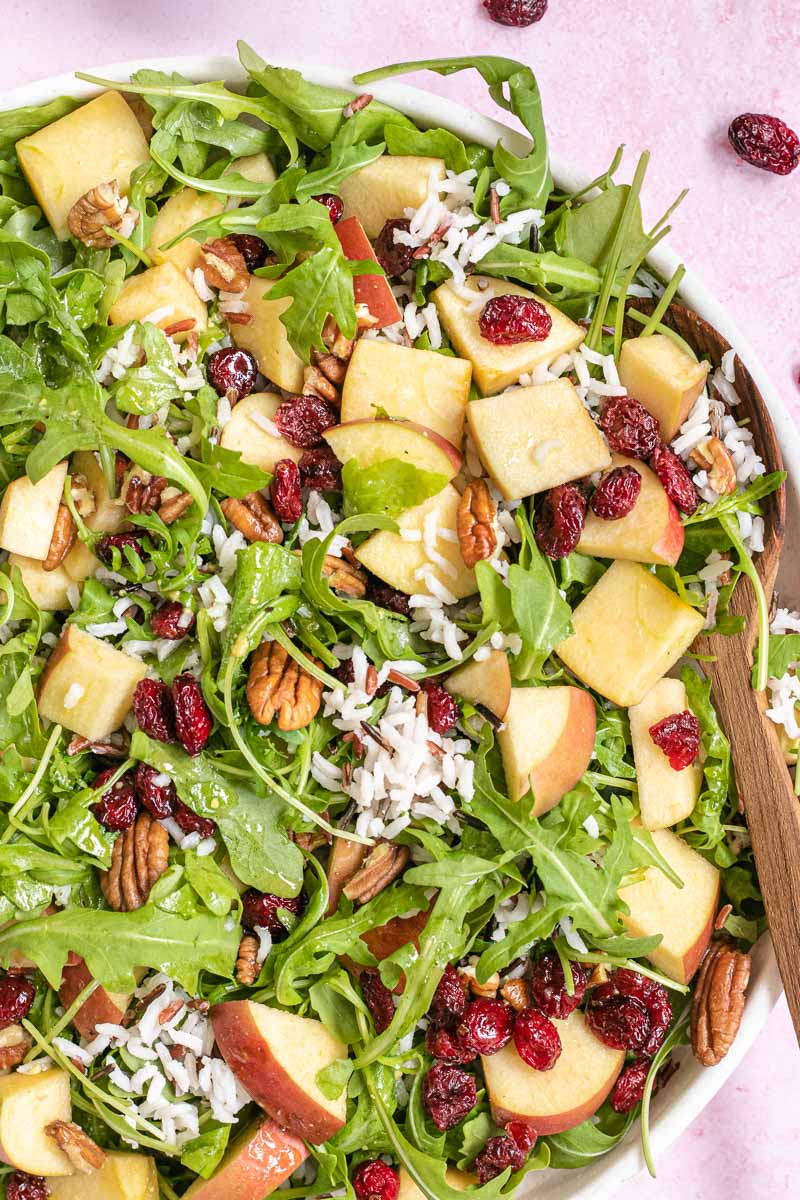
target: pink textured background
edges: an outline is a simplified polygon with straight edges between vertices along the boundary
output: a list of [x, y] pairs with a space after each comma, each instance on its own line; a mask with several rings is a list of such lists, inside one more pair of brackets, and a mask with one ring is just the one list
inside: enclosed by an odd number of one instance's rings
[[[672, 243], [702, 275], [744, 329], [800, 420], [800, 233], [800, 172], [783, 179], [746, 167], [728, 150], [725, 134], [730, 118], [742, 111], [772, 111], [800, 129], [800, 0], [552, 0], [544, 21], [524, 31], [492, 24], [474, 0], [259, 0], [241, 8], [209, 0], [170, 4], [162, 0], [42, 0], [17, 4], [0, 55], [2, 86], [8, 87], [59, 72], [115, 60], [171, 54], [230, 53], [241, 35], [262, 54], [366, 69], [390, 61], [448, 54], [494, 53], [524, 59], [538, 72], [553, 150], [593, 175], [605, 169], [619, 141], [628, 144], [630, 161], [641, 148], [653, 151], [644, 207], [652, 224], [684, 185], [692, 191], [673, 221]], [[797, 1108], [798, 1054], [785, 1003], [781, 1002], [745, 1063], [662, 1164], [655, 1184], [641, 1177], [622, 1190], [618, 1199], [752, 1200], [800, 1195], [800, 1149]], [[445, 81], [426, 75], [418, 82], [491, 112], [481, 81], [462, 76]]]

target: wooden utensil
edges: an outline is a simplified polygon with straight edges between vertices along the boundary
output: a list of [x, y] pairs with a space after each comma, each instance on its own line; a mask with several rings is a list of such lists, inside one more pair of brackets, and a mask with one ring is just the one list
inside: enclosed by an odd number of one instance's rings
[[[700, 637], [693, 649], [715, 657], [701, 666], [711, 680], [714, 704], [730, 742], [737, 789], [746, 815], [775, 952], [798, 1040], [800, 1041], [800, 805], [778, 739], [776, 726], [765, 716], [766, 700], [764, 693], [756, 693], [751, 687], [751, 668], [757, 633], [756, 601], [750, 581], [741, 576], [732, 596], [730, 613], [745, 617], [746, 625], [743, 635]], [[735, 359], [735, 386], [740, 402], [735, 414], [738, 420], [748, 417], [756, 448], [769, 472], [783, 469], [781, 452], [766, 405], [746, 366], [737, 355]], [[754, 559], [769, 604], [773, 593], [784, 536], [786, 498], [784, 487], [762, 501], [765, 528], [763, 552]], [[730, 346], [726, 339], [696, 314], [674, 303], [662, 322], [675, 330], [700, 356], [706, 355], [716, 368]]]

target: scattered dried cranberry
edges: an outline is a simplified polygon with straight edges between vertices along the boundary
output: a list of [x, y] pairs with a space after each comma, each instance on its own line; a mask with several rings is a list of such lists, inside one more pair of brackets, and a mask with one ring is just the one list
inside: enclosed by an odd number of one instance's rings
[[179, 640], [188, 634], [195, 624], [195, 615], [184, 608], [180, 601], [166, 601], [151, 615], [151, 629], [155, 637], [173, 640]]
[[[121, 831], [130, 827], [136, 818], [138, 807], [134, 786], [134, 777], [132, 772], [126, 772], [116, 783], [104, 793], [100, 801], [92, 806], [92, 811], [99, 822], [107, 829], [113, 831]], [[114, 773], [113, 767], [98, 774], [94, 784], [95, 789], [102, 787]]]
[[580, 539], [584, 524], [587, 504], [585, 495], [577, 484], [569, 483], [552, 488], [545, 493], [535, 524], [535, 538], [540, 549], [551, 559], [562, 559], [574, 551]]
[[389, 585], [385, 584], [371, 577], [369, 581], [367, 595], [368, 599], [377, 606], [384, 608], [398, 615], [410, 616], [409, 596], [405, 593], [393, 588]]
[[260, 237], [252, 234], [235, 233], [228, 236], [242, 256], [248, 271], [252, 272], [264, 265], [269, 252], [267, 245]]
[[146, 735], [164, 743], [170, 743], [176, 741], [174, 705], [172, 694], [166, 684], [158, 680], [144, 679], [137, 684], [133, 699], [133, 710], [139, 726]]
[[519, 1170], [524, 1164], [527, 1155], [511, 1136], [507, 1134], [501, 1134], [488, 1139], [484, 1147], [475, 1158], [474, 1167], [480, 1184], [485, 1184], [499, 1175], [508, 1167], [515, 1171]]
[[410, 221], [406, 219], [391, 219], [386, 221], [374, 244], [375, 255], [380, 265], [389, 277], [400, 277], [409, 270], [413, 261], [413, 248], [395, 241], [395, 231], [401, 231], [406, 233], [410, 232]]
[[617, 1049], [629, 1050], [652, 1058], [663, 1042], [672, 1018], [672, 1010], [666, 989], [655, 981], [625, 968], [619, 968], [613, 972], [607, 983], [599, 985], [590, 992], [586, 1008], [586, 1022], [600, 1040]]
[[340, 197], [331, 193], [322, 193], [312, 196], [312, 199], [321, 204], [328, 209], [331, 222], [335, 225], [341, 220], [344, 212], [344, 204]]
[[154, 768], [141, 761], [137, 766], [134, 779], [134, 785], [137, 798], [152, 816], [158, 820], [170, 817], [174, 814], [177, 798], [175, 786], [171, 779], [161, 774]]
[[292, 459], [280, 459], [275, 465], [273, 477], [270, 487], [270, 493], [274, 511], [282, 522], [293, 523], [299, 519], [302, 513], [302, 501], [301, 478], [298, 466]]
[[510, 1006], [502, 1000], [488, 997], [477, 997], [468, 1003], [457, 1027], [460, 1036], [481, 1055], [486, 1056], [499, 1052], [511, 1039], [514, 1027], [514, 1013]]
[[34, 984], [28, 979], [22, 976], [5, 975], [0, 981], [0, 1028], [5, 1028], [20, 1021], [27, 1016], [34, 1002], [36, 991]]
[[479, 328], [482, 336], [493, 344], [505, 346], [534, 341], [544, 341], [552, 330], [552, 318], [542, 303], [532, 297], [510, 294], [490, 298], [481, 311], [479, 319]]
[[213, 724], [212, 716], [204, 700], [200, 684], [194, 676], [188, 673], [176, 676], [172, 686], [175, 716], [175, 728], [178, 739], [188, 754], [194, 756], [200, 753], [210, 736]]
[[15, 1171], [7, 1178], [6, 1187], [6, 1194], [7, 1200], [48, 1200], [50, 1193], [45, 1178], [27, 1174], [21, 1171]]
[[322, 441], [322, 433], [337, 423], [337, 416], [332, 406], [319, 397], [310, 395], [297, 395], [283, 401], [277, 410], [274, 419], [279, 431], [292, 444], [301, 448], [308, 449], [318, 446]]
[[222, 348], [209, 355], [206, 365], [208, 379], [218, 395], [224, 396], [232, 392], [235, 396], [235, 401], [239, 401], [251, 393], [255, 384], [257, 375], [257, 366], [255, 358], [246, 350], [232, 346]]
[[434, 1022], [441, 1024], [449, 1022], [461, 1016], [466, 1008], [467, 996], [457, 971], [452, 965], [448, 963], [436, 988], [429, 1010], [429, 1015]]
[[357, 1200], [396, 1200], [399, 1193], [400, 1183], [399, 1176], [396, 1170], [379, 1159], [362, 1162], [354, 1171], [351, 1180]]
[[440, 1027], [432, 1023], [426, 1031], [426, 1044], [428, 1051], [434, 1058], [455, 1064], [467, 1064], [475, 1060], [477, 1056], [477, 1051], [468, 1045], [456, 1030], [454, 1026], [444, 1026]]
[[779, 118], [765, 114], [744, 113], [736, 117], [729, 126], [728, 139], [739, 156], [751, 165], [781, 175], [789, 175], [800, 163], [800, 137]]
[[657, 475], [668, 496], [680, 511], [690, 515], [698, 508], [700, 497], [688, 471], [679, 457], [666, 445], [658, 445], [653, 452], [650, 461], [650, 465]]
[[99, 539], [95, 547], [95, 552], [102, 562], [108, 565], [113, 565], [113, 549], [118, 550], [122, 561], [122, 565], [126, 565], [125, 547], [129, 547], [140, 559], [144, 559], [145, 555], [139, 535], [129, 532], [121, 532], [112, 534], [108, 534]]
[[440, 684], [429, 681], [423, 684], [423, 689], [427, 697], [427, 720], [430, 729], [437, 734], [444, 735], [452, 731], [459, 716], [459, 708], [453, 697]]
[[458, 1067], [441, 1061], [434, 1064], [425, 1075], [422, 1087], [423, 1103], [435, 1126], [441, 1131], [449, 1130], [459, 1123], [477, 1104], [477, 1091], [475, 1077]]
[[394, 1016], [394, 1006], [391, 992], [382, 981], [378, 970], [374, 968], [367, 968], [360, 973], [360, 983], [364, 1000], [372, 1016], [376, 1032], [381, 1033], [388, 1027]]
[[611, 397], [604, 406], [599, 419], [599, 425], [613, 451], [641, 459], [647, 459], [659, 442], [659, 424], [655, 417], [637, 400], [631, 396]]
[[332, 673], [339, 681], [346, 685], [354, 683], [355, 676], [352, 658], [348, 658], [341, 661], [338, 667], [335, 668]]
[[553, 1068], [561, 1053], [561, 1040], [556, 1028], [548, 1017], [534, 1008], [526, 1008], [516, 1014], [513, 1033], [515, 1046], [519, 1055], [527, 1065], [536, 1070], [545, 1071]]
[[326, 446], [305, 451], [299, 463], [299, 467], [301, 482], [303, 486], [322, 492], [342, 490], [341, 469], [341, 464], [332, 450]]
[[633, 510], [640, 493], [642, 476], [634, 467], [627, 465], [612, 470], [602, 479], [591, 497], [590, 505], [593, 513], [604, 520], [617, 520], [629, 514]]
[[529, 983], [531, 1001], [549, 1018], [566, 1019], [582, 1002], [589, 976], [587, 971], [581, 963], [570, 962], [574, 988], [572, 996], [567, 992], [565, 976], [558, 954], [552, 951], [547, 953], [534, 964]]
[[180, 799], [176, 799], [174, 805], [172, 816], [184, 834], [198, 833], [202, 840], [214, 836], [218, 827], [215, 821], [210, 818], [203, 817], [185, 804]]
[[649, 728], [650, 735], [653, 741], [666, 755], [672, 768], [677, 771], [682, 770], [695, 761], [700, 748], [700, 726], [696, 717], [689, 709], [678, 713], [670, 714]]
[[537, 1137], [536, 1132], [528, 1125], [522, 1121], [509, 1121], [505, 1126], [505, 1131], [527, 1155], [536, 1143]]
[[513, 27], [527, 27], [541, 20], [547, 11], [548, 0], [484, 0], [484, 7], [493, 21], [500, 24]]
[[278, 908], [297, 916], [302, 914], [306, 905], [306, 896], [302, 893], [293, 898], [282, 898], [273, 894], [260, 892], [251, 888], [242, 895], [242, 922], [246, 928], [267, 928], [276, 942], [284, 940], [288, 935], [288, 931], [278, 914]]
[[640, 1060], [626, 1067], [619, 1076], [612, 1090], [610, 1097], [611, 1106], [617, 1113], [627, 1113], [642, 1100], [646, 1081], [650, 1066], [649, 1060]]

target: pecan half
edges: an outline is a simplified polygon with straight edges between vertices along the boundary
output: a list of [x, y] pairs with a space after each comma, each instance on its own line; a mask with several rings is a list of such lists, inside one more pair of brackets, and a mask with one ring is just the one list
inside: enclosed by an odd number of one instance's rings
[[495, 973], [482, 983], [477, 980], [473, 966], [458, 969], [460, 981], [465, 990], [476, 996], [483, 998], [495, 998], [500, 986], [500, 978], [499, 973]]
[[719, 438], [713, 437], [701, 443], [693, 449], [690, 458], [708, 473], [708, 484], [718, 495], [731, 494], [737, 490], [737, 478], [735, 465], [732, 456]]
[[278, 715], [278, 728], [284, 731], [296, 730], [306, 727], [316, 715], [320, 707], [323, 683], [304, 671], [278, 642], [264, 642], [257, 649], [252, 659], [246, 691], [249, 707], [256, 721], [262, 725], [268, 725]]
[[364, 844], [336, 836], [331, 847], [326, 870], [329, 896], [327, 914], [330, 915], [336, 911], [345, 884], [350, 881], [362, 865], [368, 849]]
[[692, 1005], [690, 1025], [692, 1046], [695, 1057], [705, 1066], [713, 1066], [725, 1056], [733, 1043], [741, 1022], [751, 967], [751, 955], [741, 952], [726, 939], [711, 943], [701, 964]]
[[351, 597], [360, 598], [366, 594], [367, 584], [367, 576], [361, 568], [343, 559], [326, 554], [322, 568], [322, 575], [333, 589]]
[[165, 524], [170, 525], [180, 518], [194, 503], [192, 496], [173, 487], [168, 487], [162, 495], [162, 500], [158, 510], [158, 515]]
[[149, 515], [158, 509], [162, 500], [162, 496], [168, 485], [168, 481], [165, 477], [153, 476], [147, 471], [134, 467], [127, 475], [121, 491], [121, 497], [129, 511], [134, 514], [142, 514]]
[[349, 900], [365, 903], [373, 898], [402, 873], [409, 859], [410, 853], [407, 846], [398, 846], [388, 842], [380, 842], [369, 854], [361, 867], [343, 888], [343, 893]]
[[528, 1007], [530, 1003], [529, 987], [525, 979], [507, 979], [500, 989], [500, 996], [516, 1011], [520, 1011]]
[[20, 1024], [13, 1024], [0, 1031], [0, 1070], [5, 1071], [14, 1067], [23, 1061], [32, 1044], [32, 1039]]
[[139, 213], [129, 206], [127, 198], [120, 195], [118, 181], [114, 179], [91, 188], [73, 204], [68, 214], [67, 222], [71, 234], [88, 246], [98, 248], [107, 248], [115, 245], [115, 239], [103, 231], [106, 226], [128, 237], [138, 221]]
[[329, 315], [323, 327], [322, 336], [323, 343], [331, 354], [345, 363], [349, 362], [355, 345], [355, 339], [346, 337], [339, 328], [337, 323], [333, 317]]
[[200, 265], [205, 279], [209, 286], [228, 292], [242, 293], [249, 287], [250, 278], [244, 257], [233, 240], [227, 237], [223, 237], [210, 240], [203, 244]]
[[257, 959], [259, 947], [259, 940], [255, 935], [247, 933], [241, 938], [235, 968], [235, 977], [237, 982], [245, 986], [252, 986], [259, 975], [260, 969]]
[[53, 1139], [75, 1169], [84, 1174], [89, 1174], [103, 1166], [106, 1159], [106, 1152], [92, 1140], [78, 1125], [71, 1121], [56, 1120], [45, 1126], [45, 1133]]
[[458, 506], [457, 515], [457, 531], [462, 559], [468, 568], [474, 567], [477, 562], [490, 558], [497, 548], [497, 537], [494, 525], [497, 509], [484, 479], [476, 479], [467, 484]]
[[168, 868], [169, 844], [169, 835], [160, 823], [153, 820], [147, 812], [140, 812], [133, 824], [115, 839], [110, 869], [100, 873], [100, 887], [109, 906], [116, 911], [133, 911], [145, 905], [152, 887]]
[[338, 387], [329, 379], [319, 366], [312, 365], [305, 368], [303, 378], [302, 394], [316, 396], [336, 405], [340, 404], [340, 395]]
[[75, 522], [69, 509], [66, 504], [61, 503], [58, 508], [55, 525], [48, 553], [42, 564], [43, 570], [52, 571], [62, 564], [75, 542], [77, 531]]
[[229, 498], [222, 501], [220, 506], [224, 514], [231, 524], [251, 542], [282, 543], [284, 535], [282, 528], [270, 505], [260, 492], [254, 491], [241, 499]]

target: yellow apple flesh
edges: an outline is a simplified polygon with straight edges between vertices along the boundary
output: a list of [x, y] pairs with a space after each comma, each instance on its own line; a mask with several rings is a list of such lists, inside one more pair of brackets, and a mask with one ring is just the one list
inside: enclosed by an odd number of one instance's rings
[[188, 236], [166, 249], [167, 244], [198, 222], [221, 212], [224, 206], [218, 197], [209, 193], [199, 193], [188, 186], [169, 198], [160, 209], [152, 225], [147, 252], [154, 263], [172, 262], [180, 271], [193, 270], [199, 263], [201, 255], [201, 242]]
[[40, 681], [37, 702], [40, 716], [59, 724], [92, 742], [101, 741], [120, 728], [131, 707], [136, 684], [148, 673], [146, 665], [70, 624], [66, 626], [50, 656]]
[[[415, 1183], [405, 1168], [401, 1166], [399, 1170], [399, 1191], [396, 1200], [426, 1200], [425, 1195]], [[462, 1191], [477, 1183], [476, 1177], [453, 1167], [448, 1167], [445, 1173], [445, 1181], [451, 1188]]]
[[461, 456], [457, 449], [433, 430], [408, 422], [366, 419], [344, 423], [326, 431], [322, 436], [342, 463], [354, 460], [360, 469], [393, 459], [409, 464], [420, 470], [444, 476], [448, 483], [461, 469]]
[[596, 721], [594, 701], [588, 692], [573, 686], [512, 688], [510, 700], [504, 719], [504, 726], [497, 735], [503, 761], [510, 800], [517, 801], [532, 793], [531, 816], [540, 816], [557, 805], [565, 793], [576, 785], [588, 767], [594, 750]]
[[448, 676], [444, 685], [447, 691], [464, 699], [471, 703], [482, 705], [501, 720], [505, 717], [511, 697], [512, 687], [510, 669], [506, 652], [501, 650], [492, 650], [486, 658], [479, 660], [474, 658]]
[[174, 334], [175, 341], [185, 340], [189, 332], [200, 333], [207, 327], [207, 310], [194, 288], [174, 262], [167, 261], [128, 278], [125, 282], [109, 313], [109, 322], [113, 325], [124, 325], [134, 321], [144, 321], [152, 315], [159, 317], [154, 323], [163, 330], [186, 320], [193, 321], [192, 329]]
[[643, 462], [615, 454], [612, 458], [612, 469], [631, 466], [637, 471], [641, 479], [640, 492], [632, 510], [625, 516], [615, 520], [602, 519], [588, 509], [577, 552], [594, 557], [627, 560], [643, 563], [675, 565], [681, 554], [684, 542], [684, 530], [680, 513], [667, 494], [656, 474]]
[[12, 553], [8, 559], [8, 566], [11, 571], [16, 567], [19, 571], [23, 585], [37, 607], [46, 612], [56, 612], [69, 608], [68, 591], [73, 581], [63, 565], [45, 572], [41, 561]]
[[292, 303], [291, 297], [269, 300], [269, 292], [276, 281], [252, 277], [247, 289], [241, 297], [253, 319], [249, 324], [232, 325], [231, 336], [236, 345], [251, 352], [255, 358], [260, 372], [277, 386], [289, 392], [297, 394], [301, 393], [303, 384], [304, 364], [290, 346], [286, 329], [279, 317]]
[[708, 363], [696, 361], [674, 341], [666, 335], [655, 334], [650, 336], [629, 339], [623, 343], [619, 364], [620, 383], [659, 421], [662, 442], [670, 443], [690, 412], [706, 383]]
[[274, 423], [274, 418], [282, 399], [280, 395], [272, 392], [252, 394], [235, 405], [230, 419], [221, 430], [220, 443], [224, 448], [239, 452], [244, 463], [260, 467], [268, 473], [273, 473], [276, 464], [280, 459], [288, 458], [298, 463], [304, 452], [279, 434], [267, 431], [259, 421]]
[[67, 472], [67, 462], [60, 462], [35, 484], [25, 474], [13, 480], [6, 487], [0, 507], [0, 548], [41, 562], [47, 557], [54, 530]]
[[141, 1153], [108, 1151], [103, 1166], [87, 1175], [82, 1173], [70, 1177], [47, 1180], [50, 1200], [159, 1200], [158, 1176], [155, 1161], [151, 1156]]
[[686, 689], [679, 679], [664, 676], [647, 694], [640, 703], [629, 708], [628, 712], [638, 788], [638, 798], [642, 823], [649, 830], [668, 828], [690, 816], [698, 798], [703, 776], [703, 768], [697, 761], [680, 770], [673, 770], [666, 755], [654, 742], [649, 732], [651, 727], [667, 716], [690, 709]]
[[308, 1156], [308, 1150], [302, 1140], [267, 1118], [252, 1125], [233, 1141], [210, 1180], [197, 1179], [183, 1195], [184, 1200], [263, 1200], [292, 1175]]
[[257, 153], [235, 159], [225, 170], [222, 174], [237, 173], [250, 182], [267, 184], [275, 181], [277, 177], [274, 166], [266, 153], [262, 152]]
[[403, 218], [405, 208], [419, 208], [427, 197], [431, 173], [438, 181], [445, 177], [445, 165], [442, 159], [419, 156], [393, 156], [385, 154], [353, 173], [340, 183], [339, 193], [345, 207], [345, 217], [357, 216], [369, 238], [376, 238], [388, 219]]
[[70, 1081], [67, 1072], [56, 1067], [36, 1074], [14, 1072], [0, 1078], [0, 1158], [13, 1167], [30, 1175], [51, 1176], [71, 1175], [74, 1169], [68, 1158], [45, 1131], [47, 1125], [54, 1121], [71, 1121]]
[[83, 476], [94, 498], [94, 509], [85, 519], [86, 525], [94, 532], [118, 532], [126, 521], [129, 515], [124, 502], [117, 496], [111, 496], [105, 476], [97, 456], [93, 451], [77, 452], [73, 457], [71, 471], [72, 477]]

